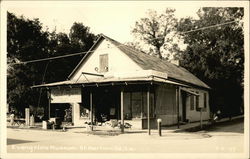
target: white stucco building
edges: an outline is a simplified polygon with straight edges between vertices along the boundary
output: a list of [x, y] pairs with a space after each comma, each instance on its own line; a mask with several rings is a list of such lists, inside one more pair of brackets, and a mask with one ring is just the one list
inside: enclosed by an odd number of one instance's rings
[[72, 72], [69, 76], [68, 80], [59, 82], [40, 85], [34, 87], [43, 88], [47, 88], [51, 96], [50, 101], [51, 105], [56, 104], [63, 104], [70, 103], [73, 109], [72, 113], [74, 125], [79, 126], [83, 125], [85, 120], [91, 120], [93, 124], [102, 120], [102, 115], [106, 116], [107, 120], [115, 119], [121, 121], [121, 124], [130, 123], [132, 127], [141, 129], [148, 128], [155, 128], [157, 123], [156, 121], [158, 118], [162, 119], [162, 125], [172, 125], [180, 123], [188, 123], [200, 120], [200, 108], [202, 108], [202, 117], [204, 121], [210, 119], [209, 98], [209, 88], [206, 84], [182, 67], [169, 62], [146, 54], [122, 44], [102, 34], [97, 41]]

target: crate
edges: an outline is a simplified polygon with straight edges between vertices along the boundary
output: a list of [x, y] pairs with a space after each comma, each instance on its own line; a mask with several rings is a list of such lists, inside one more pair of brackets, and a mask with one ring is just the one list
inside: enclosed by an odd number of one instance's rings
[[56, 117], [54, 118], [50, 118], [49, 122], [52, 126], [53, 124], [55, 128], [61, 128], [62, 122], [62, 120], [60, 118]]

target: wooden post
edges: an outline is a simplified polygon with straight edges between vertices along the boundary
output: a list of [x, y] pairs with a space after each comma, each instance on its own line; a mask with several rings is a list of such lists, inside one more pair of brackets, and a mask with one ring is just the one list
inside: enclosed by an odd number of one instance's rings
[[200, 108], [200, 127], [202, 130], [202, 108]]
[[72, 108], [73, 122], [74, 126], [75, 126], [79, 125], [80, 113], [80, 105], [77, 103], [72, 103]]
[[150, 88], [148, 85], [147, 96], [147, 109], [148, 123], [147, 122], [148, 126], [148, 134], [151, 135], [150, 124]]
[[124, 99], [123, 92], [123, 87], [121, 90], [121, 132], [124, 133], [124, 106], [123, 99], [124, 101], [123, 97]]
[[50, 89], [47, 89], [48, 94], [47, 92], [48, 98], [48, 119], [50, 119], [51, 115], [51, 111], [50, 113], [51, 109], [51, 94]]
[[144, 101], [143, 96], [143, 90], [141, 90], [141, 120], [143, 117], [143, 113], [144, 111], [143, 108], [144, 110], [143, 105], [144, 107], [143, 99]]
[[157, 120], [158, 126], [158, 130], [159, 136], [162, 136], [161, 129], [161, 124], [162, 120], [160, 118], [158, 119]]
[[179, 125], [179, 107], [180, 103], [179, 105], [180, 101], [180, 89], [178, 86], [176, 89], [176, 98], [177, 112], [177, 128], [181, 127]]
[[29, 108], [25, 108], [25, 120], [26, 126], [29, 126], [30, 124], [30, 109]]
[[178, 122], [178, 87], [176, 85], [176, 98], [175, 96], [176, 107], [177, 113], [176, 111], [177, 117], [177, 124]]
[[90, 92], [90, 109], [91, 115], [90, 113], [91, 123], [91, 131], [93, 131], [93, 107], [92, 96], [92, 92]]
[[48, 118], [49, 120], [51, 115], [50, 114], [50, 109], [51, 105], [50, 107], [51, 104], [49, 100], [48, 113]]

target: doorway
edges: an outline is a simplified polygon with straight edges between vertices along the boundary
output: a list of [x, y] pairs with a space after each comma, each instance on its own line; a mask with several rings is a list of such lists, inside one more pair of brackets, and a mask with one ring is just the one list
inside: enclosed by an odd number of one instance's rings
[[51, 103], [50, 117], [54, 118], [56, 118], [54, 117], [59, 118], [63, 121], [65, 120], [65, 115], [66, 111], [64, 111], [70, 109], [70, 104], [68, 103], [53, 103], [52, 105]]
[[120, 93], [119, 89], [112, 87], [114, 88], [102, 88], [97, 90], [93, 95], [93, 102], [94, 108], [95, 120], [97, 120], [97, 122], [103, 122], [107, 121], [111, 119], [120, 119]]

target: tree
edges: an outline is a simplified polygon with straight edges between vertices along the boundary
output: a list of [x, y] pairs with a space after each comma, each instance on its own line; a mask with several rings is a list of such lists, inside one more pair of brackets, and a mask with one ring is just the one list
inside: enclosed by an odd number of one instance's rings
[[24, 64], [12, 64], [15, 63], [37, 59], [58, 56], [80, 52], [86, 52], [92, 45], [94, 43], [95, 35], [89, 32], [89, 28], [80, 23], [74, 23], [70, 31], [70, 37], [64, 33], [56, 33], [56, 29], [52, 32], [44, 31], [42, 29], [42, 25], [38, 19], [31, 20], [23, 17], [24, 16], [18, 17], [13, 14], [8, 12], [7, 23], [7, 52], [8, 50], [7, 59], [8, 63], [7, 84], [7, 101], [9, 105], [24, 115], [24, 108], [31, 106], [46, 106], [48, 101], [46, 91], [29, 88], [33, 85], [37, 85], [39, 84], [65, 80], [81, 59], [81, 56], [74, 56], [55, 60], [32, 63]]
[[[222, 109], [223, 114], [227, 116], [238, 114], [243, 103], [243, 86], [244, 64], [244, 46], [243, 24], [238, 20], [242, 20], [244, 15], [243, 8], [215, 8], [205, 7], [207, 8], [202, 8], [197, 12], [199, 19], [185, 18], [180, 20], [177, 30], [183, 33], [184, 43], [188, 45], [182, 55], [181, 64], [205, 82], [212, 88], [210, 96], [211, 96], [210, 103], [212, 111], [216, 111], [218, 109]], [[225, 24], [218, 26], [186, 33], [184, 32], [210, 26], [218, 24]]]
[[75, 22], [72, 26], [70, 30], [69, 37], [72, 45], [74, 45], [74, 47], [79, 49], [80, 50], [78, 51], [87, 50], [92, 46], [95, 39], [96, 38], [94, 34], [90, 33], [90, 28], [86, 26], [83, 25], [83, 23], [79, 23]]
[[[63, 58], [55, 60], [46, 61], [47, 65], [47, 71], [44, 79], [44, 83], [47, 83], [61, 81], [65, 80], [70, 72], [79, 60], [79, 56], [75, 56], [64, 58]], [[74, 46], [71, 45], [70, 40], [67, 34], [65, 33], [58, 33], [57, 35], [56, 31], [52, 31], [54, 32], [50, 33], [50, 38], [49, 43], [50, 51], [49, 56], [52, 57], [60, 56], [68, 54], [76, 53], [75, 50]]]
[[177, 22], [177, 20], [174, 15], [175, 10], [170, 8], [166, 8], [165, 13], [159, 14], [153, 10], [148, 10], [147, 15], [147, 17], [143, 18], [136, 22], [132, 32], [136, 38], [136, 39], [141, 41], [145, 44], [149, 46], [146, 52], [157, 56], [160, 58], [166, 58], [168, 59], [172, 54], [172, 56], [177, 52], [175, 51], [179, 50], [177, 45], [174, 41], [178, 38], [175, 38], [175, 34]]
[[[18, 18], [13, 14], [8, 12], [7, 17], [7, 62], [14, 62], [31, 60], [35, 59], [44, 58], [48, 56], [49, 39], [48, 38], [49, 35], [47, 31], [42, 31], [42, 26], [38, 19], [30, 20], [23, 17]], [[37, 105], [38, 98], [39, 92], [35, 90], [31, 90], [30, 87], [33, 84], [37, 84], [41, 83], [42, 75], [40, 72], [43, 72], [45, 66], [44, 62], [39, 64], [29, 65], [21, 64], [23, 65], [9, 65], [7, 75], [7, 101], [10, 106], [16, 108], [16, 110], [22, 113], [24, 112], [24, 108], [30, 105]]]
[[[81, 23], [77, 23], [75, 22], [72, 26], [70, 30], [69, 37], [67, 34], [63, 33], [59, 33], [57, 34], [54, 32], [51, 33], [50, 47], [54, 50], [53, 54], [50, 55], [53, 56], [58, 56], [67, 54], [71, 54], [75, 53], [84, 52], [88, 51], [90, 48], [94, 43], [94, 42], [97, 38], [95, 35], [90, 32], [90, 28], [86, 26], [85, 26]], [[53, 68], [48, 70], [48, 74], [52, 74], [48, 78], [47, 82], [51, 82], [67, 80], [66, 79], [68, 76], [76, 66], [85, 54], [81, 54], [83, 55], [69, 57], [60, 59], [61, 60], [56, 60], [50, 61], [49, 65], [54, 67]]]

